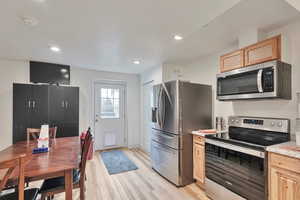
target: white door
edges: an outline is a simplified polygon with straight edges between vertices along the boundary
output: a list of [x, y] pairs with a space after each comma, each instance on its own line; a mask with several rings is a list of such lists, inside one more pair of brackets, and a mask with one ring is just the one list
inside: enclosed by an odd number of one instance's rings
[[124, 111], [125, 97], [125, 85], [113, 84], [95, 83], [95, 116], [94, 118], [95, 122], [95, 141], [97, 150], [120, 147], [125, 146], [126, 141], [125, 132], [125, 115]]
[[152, 112], [151, 112], [153, 104], [153, 86], [152, 82], [148, 83], [143, 86], [143, 125], [142, 144], [143, 150], [148, 153], [150, 153], [151, 137], [151, 128], [152, 130], [151, 118]]

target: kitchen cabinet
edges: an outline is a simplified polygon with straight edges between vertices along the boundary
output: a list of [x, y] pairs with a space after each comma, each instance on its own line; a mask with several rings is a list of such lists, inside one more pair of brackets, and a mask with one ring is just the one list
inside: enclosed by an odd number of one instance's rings
[[269, 200], [300, 200], [300, 159], [292, 158], [285, 156], [273, 153], [269, 153], [269, 190]]
[[281, 58], [281, 39], [280, 35], [275, 37], [271, 38], [260, 42], [250, 46], [246, 47], [244, 51], [245, 53], [245, 66], [256, 64], [268, 61], [275, 60], [280, 60]]
[[76, 136], [79, 134], [79, 125], [78, 127], [79, 121], [79, 88], [75, 87], [50, 86], [49, 87], [49, 122], [50, 126], [58, 126], [57, 137], [61, 137]]
[[42, 124], [48, 123], [48, 114], [47, 116], [48, 109], [47, 86], [43, 85], [18, 84], [14, 84], [13, 87], [13, 143], [16, 143], [18, 141], [26, 140], [26, 128], [40, 128]]
[[194, 179], [196, 179], [198, 183], [204, 184], [205, 182], [205, 138], [203, 137], [194, 135], [193, 138], [193, 173]]
[[221, 56], [220, 59], [220, 72], [224, 72], [229, 71], [236, 69], [237, 69], [251, 65], [257, 64], [273, 60], [281, 60], [281, 36], [279, 35], [280, 36], [273, 37], [241, 49], [235, 51]]
[[13, 143], [26, 140], [26, 128], [40, 128], [42, 124], [49, 124], [51, 127], [58, 126], [57, 137], [75, 136], [79, 134], [79, 87], [67, 87], [47, 85], [21, 84], [13, 84]]
[[240, 68], [244, 66], [244, 51], [242, 50], [238, 50], [224, 55], [220, 57], [220, 71], [223, 72], [224, 72]]

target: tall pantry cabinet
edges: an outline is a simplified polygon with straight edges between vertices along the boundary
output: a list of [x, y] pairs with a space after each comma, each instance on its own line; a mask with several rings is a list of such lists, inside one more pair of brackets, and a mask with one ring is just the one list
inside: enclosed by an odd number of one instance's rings
[[79, 87], [69, 87], [49, 85], [21, 84], [14, 83], [13, 86], [13, 143], [20, 141], [26, 140], [26, 128], [40, 128], [42, 124], [47, 124], [51, 127], [58, 126], [57, 137], [79, 136]]

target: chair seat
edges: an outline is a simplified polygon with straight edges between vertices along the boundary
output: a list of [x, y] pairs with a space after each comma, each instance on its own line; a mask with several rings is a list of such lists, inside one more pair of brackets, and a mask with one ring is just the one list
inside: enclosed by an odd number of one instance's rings
[[[40, 189], [40, 193], [45, 193], [54, 191], [62, 189], [66, 188], [65, 187], [65, 181], [64, 177], [58, 177], [56, 178], [46, 179], [43, 183]], [[80, 172], [77, 168], [76, 170], [73, 170], [73, 184], [75, 184], [79, 183], [80, 177]]]
[[[37, 189], [28, 189], [24, 191], [24, 200], [34, 200], [36, 199], [38, 195], [38, 191], [40, 190]], [[14, 192], [12, 193], [6, 194], [2, 196], [0, 196], [0, 200], [17, 200], [18, 198], [18, 192]]]

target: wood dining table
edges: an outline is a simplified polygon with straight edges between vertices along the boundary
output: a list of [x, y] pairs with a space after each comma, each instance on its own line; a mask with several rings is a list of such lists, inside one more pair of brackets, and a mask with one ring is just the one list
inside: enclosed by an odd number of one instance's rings
[[[25, 178], [30, 181], [44, 180], [45, 179], [64, 176], [65, 178], [65, 200], [72, 200], [73, 180], [73, 169], [79, 168], [80, 158], [81, 146], [79, 137], [64, 137], [62, 138], [56, 138], [50, 140], [50, 145], [49, 152], [36, 154], [32, 153], [33, 149], [37, 147], [37, 141], [29, 141], [31, 142], [24, 141], [16, 143], [0, 152], [0, 162], [3, 161], [12, 159], [17, 157], [23, 154], [26, 154], [28, 158], [25, 168]], [[18, 174], [16, 170], [16, 172], [12, 174], [10, 178], [13, 179], [17, 178]]]

